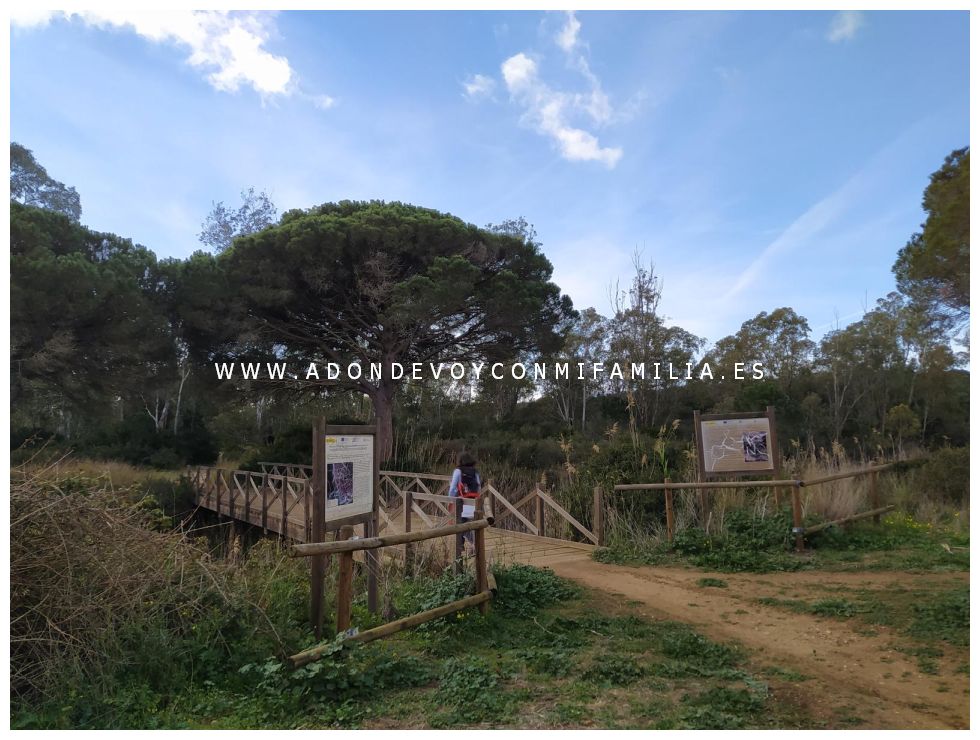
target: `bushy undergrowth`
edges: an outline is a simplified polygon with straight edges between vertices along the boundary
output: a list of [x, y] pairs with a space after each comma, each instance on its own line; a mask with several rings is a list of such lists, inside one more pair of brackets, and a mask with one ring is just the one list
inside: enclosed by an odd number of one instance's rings
[[293, 649], [304, 642], [308, 575], [301, 564], [278, 556], [274, 545], [255, 548], [237, 568], [212, 560], [205, 545], [169, 529], [169, 517], [140, 489], [114, 489], [104, 480], [77, 476], [52, 480], [23, 470], [15, 470], [11, 490], [11, 694], [15, 724], [22, 727], [105, 727], [150, 726], [170, 696], [192, 684], [221, 680], [247, 662]]
[[650, 564], [661, 564], [679, 560], [702, 568], [727, 572], [761, 572], [795, 570], [801, 567], [801, 562], [790, 552], [792, 519], [788, 511], [784, 510], [775, 515], [764, 517], [755, 515], [749, 511], [737, 509], [726, 512], [723, 534], [706, 533], [697, 527], [690, 527], [677, 531], [671, 544], [663, 540], [651, 543], [647, 549], [639, 549], [621, 541], [614, 543], [612, 547], [597, 550], [593, 557], [603, 562], [640, 562]]

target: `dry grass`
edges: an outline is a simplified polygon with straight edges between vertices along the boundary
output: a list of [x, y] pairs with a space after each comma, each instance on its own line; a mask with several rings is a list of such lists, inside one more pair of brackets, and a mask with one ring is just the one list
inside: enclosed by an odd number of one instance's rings
[[[749, 510], [757, 517], [764, 517], [776, 511], [776, 492], [770, 488], [750, 489], [709, 489], [705, 492], [706, 510], [702, 512], [699, 492], [674, 490], [675, 530], [699, 526], [714, 535], [724, 535], [726, 514], [733, 510]], [[839, 519], [871, 509], [869, 476], [858, 476], [800, 489], [804, 520], [828, 521]], [[882, 505], [892, 504], [923, 522], [948, 522], [959, 531], [968, 527], [968, 509], [931, 499], [915, 490], [912, 474], [897, 475], [885, 473], [879, 476], [878, 493]], [[889, 461], [882, 458], [849, 457], [841, 446], [836, 444], [830, 449], [804, 449], [794, 443], [792, 456], [783, 459], [783, 478], [809, 480], [839, 473], [858, 472], [870, 466]], [[610, 508], [606, 514], [606, 531], [610, 539], [633, 542], [648, 541], [651, 546], [661, 541], [666, 535], [665, 521], [648, 521]], [[681, 471], [674, 471], [673, 480], [696, 480], [692, 450], [686, 456]], [[782, 507], [788, 506], [792, 490], [786, 489], [780, 492]], [[664, 497], [663, 491], [651, 491], [642, 495]]]
[[180, 470], [170, 471], [134, 466], [123, 462], [88, 459], [66, 455], [52, 460], [45, 459], [42, 453], [34, 456], [21, 467], [25, 470], [48, 479], [62, 479], [80, 476], [93, 479], [104, 479], [111, 488], [125, 489], [150, 477], [177, 480], [181, 474]]
[[[167, 624], [177, 631], [192, 630], [196, 619], [223, 592], [206, 552], [175, 531], [159, 531], [159, 514], [127, 499], [104, 478], [78, 476], [78, 470], [90, 469], [83, 464], [72, 468], [76, 477], [68, 477], [66, 468], [22, 467], [11, 471], [10, 614], [12, 696], [22, 698], [57, 694], [57, 684], [71, 676], [91, 682], [99, 680], [101, 668], [124, 661], [123, 633], [145, 623]], [[119, 465], [114, 472], [130, 478], [135, 474]]]

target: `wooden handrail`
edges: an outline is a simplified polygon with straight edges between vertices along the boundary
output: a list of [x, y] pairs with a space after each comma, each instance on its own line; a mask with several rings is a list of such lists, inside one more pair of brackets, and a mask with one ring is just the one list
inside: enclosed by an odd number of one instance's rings
[[[357, 642], [364, 643], [379, 639], [438, 618], [454, 613], [470, 606], [480, 605], [490, 600], [493, 595], [493, 588], [455, 601], [442, 606], [397, 620], [363, 632], [359, 632], [343, 641], [346, 642]], [[288, 662], [291, 668], [297, 668], [320, 659], [328, 652], [333, 643], [327, 643], [301, 652], [289, 657]]]
[[485, 488], [486, 493], [491, 494], [499, 501], [531, 531], [536, 535], [539, 534], [538, 528], [522, 515], [501, 493], [488, 484]]
[[813, 479], [800, 481], [800, 487], [811, 486], [824, 483], [847, 478], [856, 477], [882, 471], [894, 466], [896, 463], [889, 463], [871, 467], [856, 471], [844, 472], [821, 477]]
[[334, 542], [308, 543], [293, 546], [289, 552], [289, 557], [299, 557], [360, 551], [410, 543], [482, 529], [492, 525], [493, 521], [490, 517], [432, 529], [375, 537], [343, 540]]
[[594, 543], [598, 544], [599, 541], [597, 536], [586, 528], [559, 505], [555, 502], [553, 498], [538, 488], [536, 490], [537, 496], [547, 504], [560, 515], [570, 524]]
[[415, 473], [411, 472], [397, 471], [382, 470], [379, 471], [380, 475], [414, 478], [418, 478], [428, 480], [451, 481], [452, 476], [448, 475]]
[[648, 490], [711, 489], [766, 487], [796, 487], [801, 488], [844, 479], [862, 476], [882, 471], [893, 467], [896, 463], [892, 462], [852, 471], [838, 473], [807, 480], [796, 479], [761, 481], [695, 481], [683, 483], [676, 482], [639, 484], [620, 484], [613, 487], [613, 491]]
[[832, 521], [825, 522], [820, 524], [811, 526], [805, 529], [804, 534], [812, 534], [834, 526], [870, 517], [876, 516], [894, 509], [895, 505], [888, 505], [886, 506], [855, 514]]
[[791, 480], [757, 481], [730, 481], [726, 482], [714, 481], [707, 482], [699, 481], [680, 483], [619, 484], [613, 487], [613, 491], [652, 490], [706, 489], [744, 488], [757, 487], [796, 487], [802, 482], [791, 478]]

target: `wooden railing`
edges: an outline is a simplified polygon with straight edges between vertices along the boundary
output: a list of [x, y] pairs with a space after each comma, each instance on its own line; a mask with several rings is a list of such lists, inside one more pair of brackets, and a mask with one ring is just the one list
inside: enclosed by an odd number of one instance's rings
[[284, 475], [290, 477], [312, 479], [312, 466], [299, 464], [285, 463], [258, 462], [262, 472], [277, 475]]
[[[880, 514], [892, 510], [893, 506], [881, 506], [878, 493], [878, 474], [893, 467], [896, 463], [887, 463], [853, 471], [848, 471], [810, 479], [708, 481], [674, 482], [668, 478], [662, 483], [626, 484], [614, 485], [613, 491], [663, 490], [665, 495], [665, 511], [668, 541], [673, 540], [674, 528], [673, 495], [674, 490], [695, 490], [702, 491], [722, 489], [765, 488], [781, 489], [790, 488], [794, 524], [792, 532], [795, 537], [797, 550], [802, 552], [804, 536], [833, 525], [873, 516], [876, 522], [880, 520]], [[800, 490], [804, 488], [863, 476], [870, 476], [869, 499], [872, 509], [838, 520], [804, 528], [803, 523], [803, 510]], [[596, 489], [597, 511], [603, 508], [601, 489]], [[702, 497], [702, 509], [707, 508]], [[601, 513], [596, 517], [601, 520]]]
[[[478, 606], [482, 614], [487, 614], [490, 599], [496, 592], [496, 585], [488, 566], [485, 531], [492, 523], [492, 519], [484, 517], [478, 510], [472, 521], [422, 531], [354, 539], [352, 525], [342, 527], [336, 541], [303, 544], [294, 546], [289, 554], [293, 557], [308, 557], [321, 558], [337, 554], [340, 558], [337, 581], [336, 633], [345, 633], [350, 630], [353, 596], [353, 552], [402, 545], [408, 547], [413, 543], [446, 536], [455, 536], [457, 543], [456, 567], [461, 568], [463, 561], [460, 550], [463, 536], [470, 531], [474, 537], [475, 594], [414, 615], [402, 618], [363, 632], [355, 630], [346, 636], [347, 641], [366, 643], [459, 611], [469, 606]], [[332, 641], [292, 655], [288, 660], [291, 667], [296, 668], [322, 658], [330, 649]], [[323, 616], [323, 593], [311, 588], [311, 612], [317, 637], [321, 637]]]
[[276, 474], [198, 466], [188, 468], [188, 476], [194, 488], [196, 503], [221, 515], [262, 527], [265, 532], [272, 531], [299, 541], [308, 541], [311, 532], [309, 482], [307, 478]]
[[[309, 541], [311, 530], [311, 501], [308, 495], [312, 466], [285, 463], [260, 462], [261, 473], [201, 466], [190, 468], [188, 474], [195, 489], [198, 504], [219, 513], [284, 535], [301, 542]], [[538, 485], [526, 495], [508, 497], [488, 480], [482, 487], [481, 508], [495, 521], [494, 528], [520, 536], [531, 536], [548, 540], [574, 541], [584, 547], [602, 544], [601, 505], [593, 503], [593, 528], [587, 527]], [[407, 532], [411, 526], [411, 515], [417, 516], [428, 529], [454, 522], [453, 498], [448, 496], [451, 475], [382, 470], [380, 476], [378, 523], [379, 532], [390, 529], [394, 516], [402, 516]]]
[[[596, 527], [590, 529], [573, 516], [537, 484], [533, 490], [516, 501], [512, 501], [488, 480], [482, 487], [483, 506], [488, 515], [494, 518], [494, 529], [504, 529], [519, 534], [524, 533], [543, 538], [566, 541], [572, 537], [546, 537], [548, 530], [557, 535], [569, 534], [573, 531], [578, 532], [585, 542], [594, 545], [600, 545], [600, 535]], [[392, 508], [398, 508], [404, 514], [407, 510], [417, 514], [428, 527], [436, 526], [440, 519], [451, 520], [452, 516], [446, 497], [451, 477], [447, 475], [423, 474], [395, 471], [381, 471], [382, 499], [388, 510], [384, 518], [388, 521]], [[549, 527], [546, 514], [548, 510], [558, 515], [558, 526]]]

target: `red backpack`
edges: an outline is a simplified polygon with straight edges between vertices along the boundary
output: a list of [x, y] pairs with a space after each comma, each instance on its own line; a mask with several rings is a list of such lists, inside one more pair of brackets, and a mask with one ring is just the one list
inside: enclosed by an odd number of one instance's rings
[[479, 498], [480, 494], [480, 484], [478, 475], [476, 469], [472, 467], [460, 467], [460, 481], [457, 488], [457, 492], [460, 497], [467, 498]]

